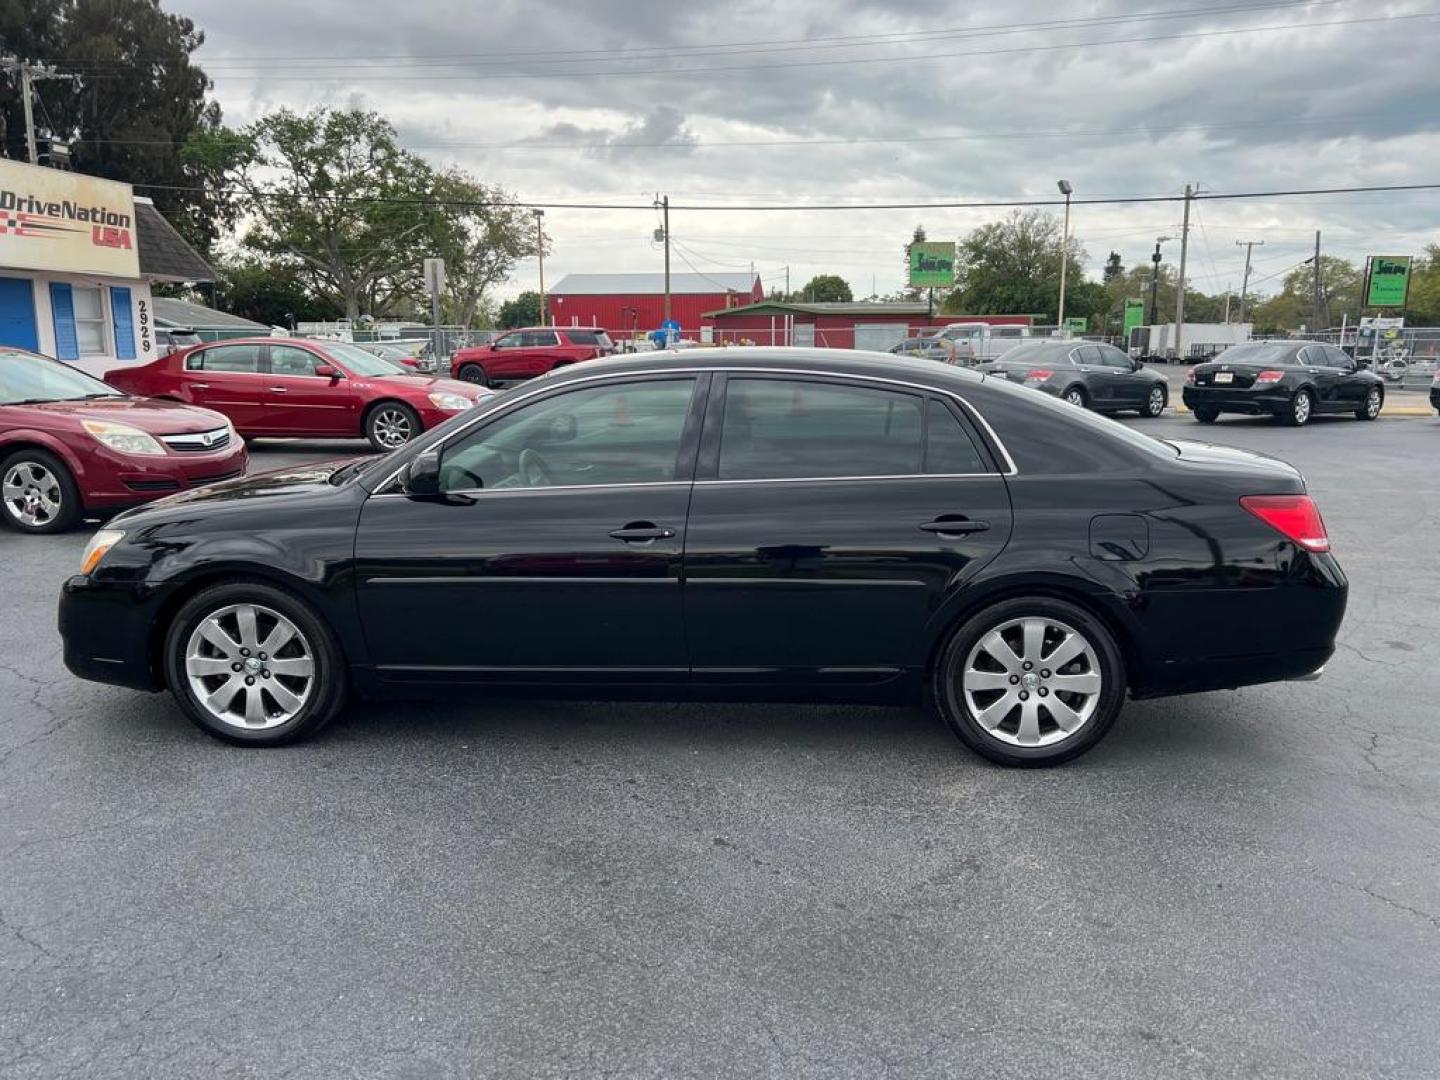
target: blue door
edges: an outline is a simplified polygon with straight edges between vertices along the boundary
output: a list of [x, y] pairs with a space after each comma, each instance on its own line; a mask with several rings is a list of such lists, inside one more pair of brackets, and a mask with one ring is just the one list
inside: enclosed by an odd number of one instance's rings
[[38, 352], [38, 332], [31, 280], [0, 277], [0, 345], [16, 346]]

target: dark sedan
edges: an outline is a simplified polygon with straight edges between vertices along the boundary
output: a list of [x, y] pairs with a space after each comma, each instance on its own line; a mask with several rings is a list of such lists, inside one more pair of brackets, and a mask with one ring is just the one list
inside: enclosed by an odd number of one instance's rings
[[347, 696], [457, 692], [473, 701], [496, 695], [916, 703], [928, 695], [960, 738], [983, 755], [1012, 766], [1059, 762], [1089, 750], [1109, 729], [1125, 700], [1312, 676], [1331, 656], [1348, 589], [1301, 475], [1289, 465], [1235, 449], [1160, 441], [973, 371], [867, 352], [738, 348], [590, 362], [512, 390], [384, 458], [259, 475], [118, 517], [90, 543], [85, 573], [66, 582], [59, 614], [67, 667], [80, 677], [148, 690], [167, 688], [207, 733], [244, 746], [285, 743], [311, 734], [338, 713]]
[[1134, 410], [1145, 416], [1159, 417], [1168, 403], [1168, 384], [1163, 376], [1111, 345], [1073, 341], [1049, 341], [1021, 344], [1007, 351], [997, 360], [978, 369], [985, 373], [1002, 376], [1010, 381], [1049, 393], [1072, 404], [1104, 412]]
[[1211, 362], [1198, 365], [1188, 372], [1182, 400], [1200, 423], [1213, 423], [1222, 412], [1272, 416], [1294, 426], [1304, 426], [1317, 414], [1352, 414], [1361, 421], [1377, 419], [1384, 403], [1384, 384], [1380, 376], [1358, 368], [1356, 362], [1339, 348], [1324, 343], [1301, 341], [1247, 342], [1225, 350]]

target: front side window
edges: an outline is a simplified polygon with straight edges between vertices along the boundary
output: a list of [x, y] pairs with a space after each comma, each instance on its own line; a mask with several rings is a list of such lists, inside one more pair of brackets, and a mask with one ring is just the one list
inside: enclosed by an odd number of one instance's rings
[[204, 349], [191, 354], [186, 359], [186, 369], [194, 371], [239, 373], [258, 373], [260, 369], [260, 358], [261, 346], [257, 344], [236, 344]]
[[522, 336], [522, 343], [524, 347], [547, 347], [559, 344], [557, 336], [553, 331], [545, 330], [534, 330], [525, 332]]
[[718, 469], [719, 479], [782, 479], [908, 475], [921, 473], [923, 466], [923, 399], [915, 395], [872, 388], [783, 379], [730, 378], [727, 384]]
[[271, 346], [270, 361], [271, 374], [286, 376], [313, 376], [317, 365], [323, 362], [313, 354], [301, 348], [290, 346], [277, 345]]
[[105, 326], [105, 306], [101, 288], [75, 285], [72, 289], [75, 327], [79, 354], [84, 357], [107, 354]]
[[485, 425], [444, 448], [441, 465], [441, 486], [446, 491], [673, 482], [676, 478], [681, 439], [694, 388], [694, 378], [623, 383], [568, 391], [522, 407]]
[[1116, 348], [1109, 346], [1099, 346], [1100, 362], [1106, 367], [1128, 371], [1133, 371], [1134, 367], [1128, 356]]
[[517, 348], [522, 345], [522, 334], [518, 332], [505, 335], [501, 337], [494, 343], [494, 347], [498, 349], [504, 349]]

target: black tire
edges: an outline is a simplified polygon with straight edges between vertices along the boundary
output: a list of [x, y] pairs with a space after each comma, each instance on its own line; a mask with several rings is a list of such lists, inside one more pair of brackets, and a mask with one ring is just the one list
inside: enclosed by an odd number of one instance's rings
[[1220, 415], [1219, 410], [1213, 408], [1199, 407], [1193, 410], [1193, 415], [1197, 422], [1204, 424], [1214, 424]]
[[1302, 387], [1293, 395], [1288, 409], [1280, 415], [1280, 419], [1286, 424], [1293, 427], [1305, 426], [1313, 416], [1315, 402], [1313, 393], [1307, 388]]
[[1372, 386], [1361, 404], [1357, 407], [1355, 415], [1358, 420], [1365, 421], [1372, 421], [1378, 418], [1384, 403], [1384, 391], [1378, 386]]
[[[1168, 401], [1168, 390], [1163, 386], [1156, 386], [1148, 393], [1146, 404], [1140, 409], [1140, 416], [1148, 418], [1159, 418], [1163, 413]], [[1159, 391], [1157, 408], [1157, 390]]]
[[363, 424], [363, 434], [375, 449], [382, 452], [388, 452], [405, 445], [421, 433], [423, 429], [419, 416], [414, 409], [402, 402], [394, 401], [380, 401], [369, 409]]
[[[1112, 635], [1101, 622], [1073, 603], [1046, 597], [1026, 597], [1004, 601], [976, 615], [956, 629], [940, 653], [933, 674], [933, 694], [939, 711], [956, 735], [971, 749], [994, 762], [1008, 766], [1033, 767], [1054, 765], [1074, 759], [1094, 747], [1113, 725], [1125, 700], [1127, 680], [1124, 660]], [[972, 652], [990, 632], [1020, 619], [1054, 620], [1079, 634], [1089, 644], [1102, 685], [1087, 719], [1071, 735], [1065, 736], [1049, 712], [1051, 730], [1044, 736], [1055, 740], [1044, 745], [1024, 746], [1008, 740], [1015, 736], [995, 735], [977, 720], [960, 680]], [[995, 730], [1000, 731], [1010, 718], [1009, 713]], [[1035, 698], [1038, 708], [1045, 709], [1047, 703]], [[1089, 656], [1075, 662], [1090, 666]], [[1049, 653], [1053, 656], [1058, 645], [1050, 645]], [[1051, 640], [1043, 637], [1042, 646]]]
[[[34, 535], [58, 533], [72, 527], [81, 516], [82, 501], [78, 486], [66, 464], [52, 453], [36, 448], [22, 448], [0, 459], [0, 519], [17, 531]], [[32, 495], [43, 494], [50, 503], [59, 503], [53, 511], [28, 499]], [[4, 490], [7, 483], [18, 483], [20, 487], [14, 503], [11, 499], [11, 491]]]
[[1088, 395], [1083, 386], [1076, 385], [1068, 388], [1061, 394], [1061, 399], [1073, 405], [1084, 408], [1088, 405]]
[[[348, 694], [348, 674], [342, 654], [331, 631], [308, 606], [284, 590], [256, 582], [240, 582], [206, 588], [188, 600], [174, 617], [164, 639], [163, 665], [168, 688], [190, 720], [212, 737], [237, 745], [256, 747], [278, 746], [300, 741], [316, 733], [339, 712]], [[314, 682], [304, 703], [291, 718], [277, 726], [251, 731], [216, 718], [193, 691], [185, 666], [187, 645], [198, 624], [220, 610], [236, 604], [260, 605], [279, 613], [294, 624], [307, 642], [314, 666]]]
[[463, 363], [455, 374], [459, 380], [482, 386], [489, 386], [488, 377], [484, 369], [479, 363]]

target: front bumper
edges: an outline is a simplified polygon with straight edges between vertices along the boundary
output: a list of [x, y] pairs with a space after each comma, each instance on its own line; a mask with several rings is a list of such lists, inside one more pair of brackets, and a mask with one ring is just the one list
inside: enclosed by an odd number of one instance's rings
[[1287, 392], [1272, 389], [1262, 390], [1186, 385], [1182, 392], [1182, 399], [1186, 407], [1192, 411], [1201, 408], [1219, 411], [1257, 415], [1268, 414], [1277, 415], [1285, 412], [1289, 407], [1291, 398]]
[[1440, 412], [1440, 385], [1432, 385], [1429, 396], [1431, 405]]
[[85, 507], [92, 510], [120, 510], [137, 506], [158, 498], [244, 475], [248, 464], [248, 454], [243, 441], [237, 438], [221, 451], [210, 453], [182, 453], [170, 451], [162, 456], [124, 455], [98, 445], [83, 462], [83, 474], [77, 477]]
[[151, 637], [157, 600], [137, 593], [138, 586], [98, 583], [80, 574], [65, 581], [59, 602], [58, 625], [63, 643], [63, 659], [68, 671], [82, 679], [150, 691], [163, 689], [163, 675], [151, 661], [154, 651]]

